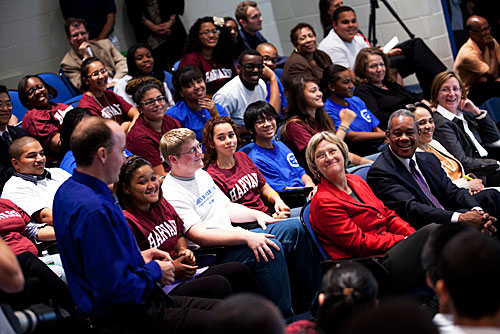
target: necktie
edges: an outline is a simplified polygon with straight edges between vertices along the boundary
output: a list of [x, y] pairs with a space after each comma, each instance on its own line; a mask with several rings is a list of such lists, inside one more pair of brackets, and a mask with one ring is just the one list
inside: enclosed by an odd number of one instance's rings
[[410, 168], [411, 172], [410, 172], [413, 177], [422, 191], [430, 202], [437, 208], [444, 209], [437, 199], [432, 193], [421, 173], [416, 169], [414, 160], [410, 159]]
[[11, 138], [7, 130], [5, 131], [4, 131], [2, 135], [2, 139], [10, 146], [10, 145], [12, 142]]

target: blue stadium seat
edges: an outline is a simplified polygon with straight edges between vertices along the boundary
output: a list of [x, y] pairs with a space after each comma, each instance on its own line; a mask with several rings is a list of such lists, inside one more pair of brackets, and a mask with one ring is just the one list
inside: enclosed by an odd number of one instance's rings
[[73, 108], [77, 107], [81, 99], [82, 95], [78, 95], [62, 103], [73, 106]]
[[174, 87], [173, 89], [172, 76], [173, 78], [172, 74], [167, 71], [164, 71], [165, 75], [165, 77], [164, 81], [167, 85], [167, 86], [170, 90], [173, 96]]
[[62, 78], [58, 75], [54, 73], [41, 73], [36, 75], [40, 77], [47, 83], [56, 89], [58, 93], [57, 97], [52, 97], [51, 101], [58, 103], [62, 103], [70, 99], [75, 96], [68, 86], [64, 82]]
[[238, 151], [246, 153], [248, 155], [254, 146], [255, 144], [255, 142], [251, 142], [243, 146], [239, 149], [238, 150]]
[[13, 108], [13, 113], [18, 119], [20, 123], [23, 119], [28, 109], [24, 107], [19, 99], [17, 90], [9, 90], [9, 93], [11, 101], [13, 105], [12, 110]]
[[367, 174], [371, 165], [369, 166], [362, 166], [359, 168], [351, 172], [351, 174], [354, 174], [360, 176], [361, 176], [366, 182]]
[[65, 75], [63, 71], [61, 69], [59, 72], [59, 75], [62, 80], [69, 89], [73, 95], [74, 96], [78, 95], [80, 92], [77, 88], [76, 89]]
[[178, 68], [180, 63], [180, 60], [176, 61], [178, 62], [175, 62], [172, 69], [174, 72], [177, 71]]
[[319, 240], [316, 235], [316, 234], [311, 225], [310, 218], [309, 219], [310, 209], [310, 201], [303, 206], [303, 207], [300, 214], [300, 219], [304, 229], [310, 238], [312, 242], [316, 247], [320, 254], [323, 261], [331, 259], [330, 258], [328, 254], [321, 244]]

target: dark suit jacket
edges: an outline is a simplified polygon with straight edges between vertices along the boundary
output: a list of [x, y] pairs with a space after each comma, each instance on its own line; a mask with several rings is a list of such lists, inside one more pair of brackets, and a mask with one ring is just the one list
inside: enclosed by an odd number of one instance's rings
[[[466, 134], [462, 123], [457, 117], [452, 121], [447, 119], [437, 112], [433, 112], [433, 116], [435, 124], [434, 138], [438, 141], [454, 156], [461, 162], [464, 168], [483, 167], [490, 165], [496, 165], [496, 160], [481, 158], [471, 139]], [[482, 119], [477, 120], [464, 113], [464, 116], [472, 133], [479, 143], [484, 147], [484, 143], [490, 143], [500, 139], [500, 136], [497, 127], [488, 115]]]
[[431, 223], [449, 223], [454, 212], [461, 210], [467, 210], [480, 205], [465, 189], [457, 187], [447, 176], [442, 168], [438, 159], [432, 153], [415, 153], [418, 166], [433, 194], [445, 209], [436, 208], [429, 201], [405, 166], [388, 148], [381, 154], [370, 168], [367, 177], [367, 182], [377, 197], [383, 201], [389, 208], [395, 211], [398, 215], [417, 229]]
[[[14, 171], [9, 157], [8, 150], [9, 146], [7, 144], [4, 140], [0, 138], [0, 193], [3, 188], [3, 186], [8, 179], [13, 175]], [[13, 141], [14, 140], [24, 136], [28, 136], [29, 134], [25, 129], [18, 127], [7, 126], [7, 129]]]

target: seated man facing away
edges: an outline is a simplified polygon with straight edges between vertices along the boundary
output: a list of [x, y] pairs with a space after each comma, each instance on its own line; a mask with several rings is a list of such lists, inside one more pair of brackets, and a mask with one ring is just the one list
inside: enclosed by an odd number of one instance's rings
[[[162, 186], [164, 197], [175, 209], [184, 222], [183, 232], [188, 239], [190, 247], [205, 246], [228, 246], [223, 255], [222, 262], [237, 261], [243, 262], [253, 270], [265, 293], [278, 307], [286, 318], [293, 316], [293, 312], [290, 288], [290, 278], [295, 282], [297, 288], [294, 292], [294, 302], [307, 309], [311, 306], [319, 289], [320, 273], [317, 260], [307, 236], [297, 219], [279, 221], [260, 211], [254, 210], [230, 201], [216, 185], [208, 173], [202, 169], [203, 165], [201, 145], [196, 139], [194, 132], [188, 129], [172, 129], [164, 135], [160, 143], [160, 151], [171, 166], [171, 171], [166, 177]], [[262, 227], [248, 230], [232, 226], [232, 224], [256, 222]]]
[[279, 91], [276, 74], [269, 68], [264, 69], [263, 58], [257, 51], [249, 49], [245, 51], [239, 56], [237, 68], [239, 75], [233, 78], [214, 94], [212, 99], [223, 107], [228, 115], [231, 117], [238, 127], [240, 134], [246, 133], [243, 117], [246, 108], [250, 103], [261, 100], [266, 100], [267, 92], [266, 85], [261, 77], [265, 76], [271, 81], [270, 90], [270, 102], [276, 110], [281, 110], [281, 104]]
[[500, 47], [497, 41], [491, 35], [491, 27], [485, 18], [478, 16], [471, 16], [467, 21], [466, 28], [470, 37], [465, 44], [461, 47], [457, 55], [454, 66], [454, 71], [458, 72], [466, 87], [469, 91], [467, 97], [479, 105], [483, 104], [488, 99], [494, 97], [500, 97], [500, 77], [499, 73], [500, 59]]
[[89, 317], [94, 328], [101, 332], [126, 333], [204, 333], [212, 316], [209, 310], [216, 304], [214, 300], [185, 297], [170, 297], [161, 290], [158, 283], [169, 284], [174, 281], [174, 269], [170, 255], [166, 252], [154, 248], [140, 252], [131, 230], [115, 197], [106, 185], [118, 181], [119, 170], [124, 161], [125, 134], [116, 122], [98, 117], [87, 117], [82, 120], [75, 129], [71, 138], [71, 148], [76, 159], [77, 167], [72, 177], [60, 187], [54, 199], [54, 221], [60, 254], [65, 270], [70, 291], [81, 315]]
[[472, 231], [459, 234], [450, 240], [445, 246], [437, 267], [438, 276], [442, 277], [437, 281], [435, 289], [440, 301], [452, 305], [452, 311], [454, 318], [455, 330], [447, 333], [500, 333], [500, 287], [498, 283], [500, 279], [500, 246], [498, 241], [489, 236]]
[[492, 223], [497, 220], [487, 213], [497, 216], [500, 203], [499, 191], [493, 190], [485, 190], [474, 195], [470, 195], [466, 189], [459, 188], [454, 184], [441, 167], [439, 160], [431, 153], [419, 152], [415, 153], [420, 135], [416, 117], [413, 113], [405, 109], [401, 109], [396, 111], [390, 116], [387, 133], [390, 145], [377, 159], [370, 168], [367, 177], [367, 182], [377, 197], [383, 201], [388, 207], [417, 229], [431, 223], [443, 224], [460, 222], [469, 224], [477, 228], [496, 230]]
[[18, 138], [29, 135], [27, 131], [19, 127], [9, 125], [9, 121], [12, 116], [12, 104], [8, 90], [6, 86], [0, 84], [0, 194], [6, 181], [11, 177], [14, 172], [9, 157], [8, 151], [12, 141]]
[[32, 137], [27, 136], [14, 140], [9, 149], [9, 154], [16, 173], [5, 184], [2, 194], [2, 197], [10, 200], [26, 212], [35, 221], [39, 223], [52, 225], [52, 207], [54, 195], [59, 187], [66, 179], [70, 177], [70, 174], [59, 168], [45, 168], [46, 159], [43, 148], [39, 142]]
[[249, 105], [246, 110], [244, 115], [245, 125], [248, 131], [256, 141], [248, 155], [257, 166], [266, 179], [268, 184], [275, 190], [280, 191], [290, 188], [303, 187], [315, 187], [312, 179], [298, 163], [294, 155], [291, 151], [283, 142], [273, 140], [275, 136], [277, 129], [276, 119], [278, 116], [275, 110], [269, 103], [262, 101], [258, 101]]
[[126, 75], [128, 70], [126, 59], [113, 45], [108, 39], [103, 39], [96, 41], [89, 41], [89, 32], [85, 20], [76, 18], [71, 18], [66, 21], [65, 26], [66, 37], [71, 45], [71, 49], [66, 54], [60, 63], [61, 69], [74, 87], [81, 90], [81, 77], [80, 72], [82, 63], [86, 58], [95, 57], [101, 60], [108, 72], [108, 81], [107, 88], [113, 87], [116, 81]]

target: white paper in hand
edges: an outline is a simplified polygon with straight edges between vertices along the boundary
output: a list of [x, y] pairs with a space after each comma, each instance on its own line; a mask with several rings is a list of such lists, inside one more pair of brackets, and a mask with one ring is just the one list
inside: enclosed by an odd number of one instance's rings
[[383, 53], [387, 53], [395, 47], [399, 42], [399, 40], [397, 36], [395, 36], [384, 46], [383, 50]]

